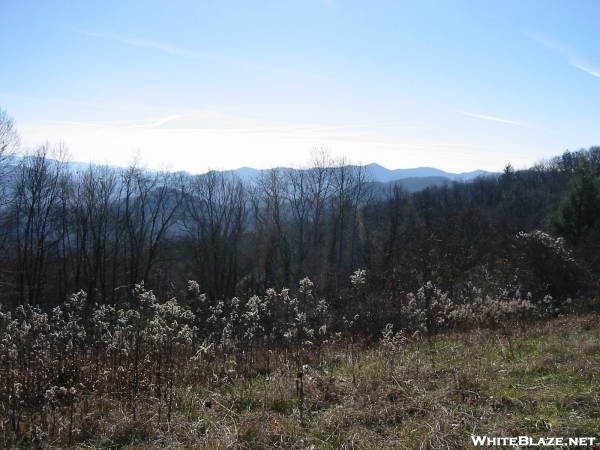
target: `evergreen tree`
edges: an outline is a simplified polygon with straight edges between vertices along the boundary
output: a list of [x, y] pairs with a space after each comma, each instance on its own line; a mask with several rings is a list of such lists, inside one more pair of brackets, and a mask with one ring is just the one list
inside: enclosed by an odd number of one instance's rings
[[600, 189], [598, 185], [598, 177], [590, 160], [586, 157], [581, 159], [577, 168], [577, 178], [572, 181], [568, 191], [559, 204], [557, 212], [550, 219], [550, 225], [555, 231], [564, 236], [567, 240], [573, 244], [577, 244], [581, 238], [591, 230], [595, 225], [600, 217]]

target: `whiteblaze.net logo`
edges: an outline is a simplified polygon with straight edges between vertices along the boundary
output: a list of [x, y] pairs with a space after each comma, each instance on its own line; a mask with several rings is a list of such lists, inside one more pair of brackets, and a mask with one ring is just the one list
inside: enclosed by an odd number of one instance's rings
[[511, 437], [499, 437], [477, 436], [471, 436], [472, 441], [474, 446], [523, 446], [536, 447], [534, 446], [545, 447], [549, 446], [552, 447], [563, 446], [567, 447], [580, 446], [589, 447], [593, 446], [596, 438], [590, 437], [581, 437], [571, 438], [557, 437], [535, 438], [527, 436]]

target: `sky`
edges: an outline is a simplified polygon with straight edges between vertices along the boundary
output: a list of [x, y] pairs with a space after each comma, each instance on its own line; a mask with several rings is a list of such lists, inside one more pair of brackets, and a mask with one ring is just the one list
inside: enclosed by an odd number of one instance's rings
[[434, 167], [451, 172], [482, 170], [499, 171], [509, 162], [519, 169], [563, 152], [600, 144], [600, 1], [555, 0], [351, 1], [338, 0], [208, 1], [61, 1], [0, 0], [0, 107], [13, 117], [25, 148], [30, 150], [46, 142], [66, 144], [73, 161], [128, 165], [137, 154], [147, 167], [200, 172], [210, 169], [262, 168], [310, 165], [312, 149], [327, 149], [331, 154], [359, 164], [377, 163], [388, 168]]

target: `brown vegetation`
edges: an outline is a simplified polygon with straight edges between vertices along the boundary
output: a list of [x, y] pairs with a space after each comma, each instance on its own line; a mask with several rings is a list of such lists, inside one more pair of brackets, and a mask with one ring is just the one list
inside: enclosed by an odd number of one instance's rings
[[[333, 319], [325, 302], [313, 298], [311, 281], [304, 279], [295, 297], [269, 290], [266, 296], [203, 306], [206, 313], [202, 329], [196, 328], [198, 318], [174, 299], [159, 304], [153, 293], [138, 285], [132, 295], [136, 308], [126, 309], [90, 305], [84, 292], [72, 296], [62, 308], [56, 307], [50, 316], [32, 307], [19, 307], [14, 315], [2, 314], [1, 347], [2, 444], [7, 447], [124, 446], [191, 448], [328, 448], [469, 447], [469, 434], [504, 435], [556, 433], [558, 427], [564, 435], [590, 433], [600, 417], [597, 394], [598, 322], [594, 315], [542, 321], [551, 301], [544, 300], [536, 305], [521, 297], [474, 298], [456, 303], [429, 284], [406, 298], [403, 314], [410, 319], [398, 333], [388, 323], [377, 344], [370, 344], [353, 329], [360, 317], [344, 319], [345, 331], [329, 332]], [[201, 305], [208, 301], [192, 281], [189, 289]], [[358, 288], [364, 280], [364, 271], [356, 271], [351, 282]], [[534, 428], [523, 428], [525, 418], [536, 420]], [[434, 334], [428, 323], [436, 323]]]

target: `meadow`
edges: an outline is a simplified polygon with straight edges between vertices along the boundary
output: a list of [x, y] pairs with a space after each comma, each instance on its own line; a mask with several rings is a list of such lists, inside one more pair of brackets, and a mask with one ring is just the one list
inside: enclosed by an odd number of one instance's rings
[[[600, 361], [599, 320], [593, 300], [573, 301], [556, 308], [550, 298], [534, 299], [505, 291], [493, 299], [472, 287], [469, 299], [452, 300], [429, 283], [403, 299], [403, 315], [410, 319], [401, 330], [389, 323], [376, 339], [357, 332], [361, 316], [337, 319], [324, 300], [313, 297], [311, 280], [303, 279], [296, 292], [268, 290], [265, 296], [210, 304], [195, 281], [188, 286], [198, 306], [196, 315], [173, 299], [161, 302], [140, 284], [133, 293], [135, 306], [127, 310], [89, 304], [84, 291], [74, 295], [49, 315], [29, 306], [1, 316], [1, 445], [7, 448], [74, 448], [319, 449], [474, 448], [471, 436], [596, 437], [600, 419], [599, 373]], [[365, 271], [357, 270], [352, 279], [355, 296], [365, 281]]]

